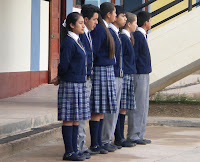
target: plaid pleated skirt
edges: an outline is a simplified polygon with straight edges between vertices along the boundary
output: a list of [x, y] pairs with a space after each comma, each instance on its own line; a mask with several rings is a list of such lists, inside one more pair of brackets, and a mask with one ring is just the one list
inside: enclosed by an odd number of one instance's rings
[[92, 77], [92, 84], [93, 84], [91, 93], [90, 102], [91, 113], [110, 113], [108, 114], [116, 113], [117, 109], [116, 91], [116, 87], [115, 80], [114, 70], [113, 66], [102, 66], [98, 67], [94, 67], [94, 73]]
[[90, 119], [91, 115], [90, 109], [89, 106], [89, 100], [88, 95], [86, 89], [86, 84], [84, 83], [74, 83], [61, 81], [59, 85], [58, 94], [58, 120], [69, 121], [75, 121], [86, 120]]
[[120, 105], [120, 109], [123, 109], [132, 110], [136, 109], [136, 104], [134, 92], [134, 75], [132, 74], [130, 75], [125, 75], [123, 79], [122, 89], [121, 98]]

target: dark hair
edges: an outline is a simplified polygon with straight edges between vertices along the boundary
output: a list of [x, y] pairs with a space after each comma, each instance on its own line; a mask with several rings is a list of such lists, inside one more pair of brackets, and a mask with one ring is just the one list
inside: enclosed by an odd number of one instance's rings
[[102, 18], [105, 18], [108, 12], [112, 13], [113, 12], [115, 8], [114, 5], [108, 2], [105, 2], [100, 5], [100, 10], [101, 16], [100, 14], [98, 20], [99, 24], [101, 24], [103, 26], [106, 32], [107, 38], [107, 46], [109, 50], [109, 57], [111, 60], [114, 56], [115, 52], [115, 45], [114, 40], [110, 32], [106, 26], [105, 25]]
[[99, 8], [95, 6], [90, 4], [85, 4], [87, 5], [83, 5], [82, 8], [81, 13], [85, 19], [86, 16], [89, 20], [90, 19], [93, 17], [94, 13], [98, 13], [99, 14], [100, 13], [100, 9]]
[[79, 13], [77, 12], [73, 12], [69, 14], [68, 15], [66, 19], [66, 29], [67, 31], [71, 31], [72, 30], [70, 24], [71, 24], [75, 25], [80, 16], [83, 16]]
[[125, 14], [124, 8], [122, 6], [117, 5], [115, 6], [116, 10], [116, 13], [117, 17], [121, 14]]
[[104, 19], [109, 11], [111, 14], [113, 12], [115, 8], [113, 4], [109, 2], [105, 2], [101, 4], [100, 7], [100, 13], [102, 18]]
[[142, 11], [138, 13], [137, 16], [137, 23], [139, 27], [142, 27], [146, 21], [149, 21], [151, 17], [151, 14], [145, 11]]
[[[126, 27], [128, 23], [132, 23], [132, 22], [136, 21], [137, 16], [135, 14], [128, 12], [127, 11], [126, 16], [127, 20], [125, 25], [124, 28]], [[133, 46], [135, 42], [132, 32], [131, 34], [131, 39], [130, 39], [132, 44]]]

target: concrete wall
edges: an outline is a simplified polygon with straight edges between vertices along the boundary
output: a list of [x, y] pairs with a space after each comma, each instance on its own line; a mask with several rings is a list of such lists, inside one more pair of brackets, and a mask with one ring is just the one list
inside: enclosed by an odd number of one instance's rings
[[41, 0], [41, 4], [40, 21], [40, 63], [39, 70], [42, 71], [46, 71], [48, 70], [49, 52], [49, 2]]
[[200, 69], [200, 53], [199, 55], [200, 47], [200, 34], [199, 30], [200, 22], [200, 6], [198, 8], [186, 14], [182, 15], [182, 16], [150, 33], [148, 39], [150, 49], [151, 53], [152, 63], [152, 67], [153, 71], [150, 76], [150, 94], [152, 94], [159, 90], [160, 90], [173, 83], [196, 71]]
[[0, 20], [1, 24], [0, 33], [1, 31], [0, 44], [1, 49], [0, 56], [0, 72], [15, 72], [30, 71], [30, 59], [31, 53], [30, 49], [31, 45], [31, 34], [30, 36], [31, 30], [31, 0], [16, 0], [18, 1], [12, 0], [0, 0], [1, 13], [1, 18]]
[[0, 20], [1, 24], [0, 29], [0, 70], [0, 98], [3, 98], [20, 94], [33, 88], [43, 83], [48, 83], [48, 69], [49, 41], [49, 2], [42, 0], [0, 0]]

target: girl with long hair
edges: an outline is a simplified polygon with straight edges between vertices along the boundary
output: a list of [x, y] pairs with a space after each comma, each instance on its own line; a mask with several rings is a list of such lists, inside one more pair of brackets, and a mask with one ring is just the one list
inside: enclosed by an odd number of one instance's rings
[[86, 157], [82, 153], [78, 152], [77, 145], [77, 139], [79, 120], [86, 120], [90, 119], [89, 98], [86, 89], [87, 60], [86, 52], [80, 40], [79, 35], [84, 33], [84, 26], [85, 28], [84, 21], [82, 15], [76, 12], [72, 12], [67, 16], [66, 23], [67, 36], [65, 38], [61, 46], [60, 62], [58, 68], [58, 76], [60, 79], [58, 94], [58, 120], [63, 121], [62, 132], [65, 148], [65, 153], [62, 160], [83, 161]]
[[108, 150], [102, 146], [102, 139], [101, 139], [103, 119], [105, 113], [111, 113], [109, 114], [115, 113], [117, 108], [116, 105], [116, 89], [114, 71], [113, 65], [115, 64], [115, 56], [114, 58], [115, 51], [115, 47], [113, 38], [108, 29], [108, 24], [114, 22], [116, 17], [116, 11], [114, 5], [108, 2], [100, 4], [100, 10], [99, 23], [96, 27], [91, 33], [92, 38], [93, 42], [94, 62], [93, 61], [94, 66], [93, 69], [94, 73], [92, 77], [92, 85], [93, 83], [92, 90], [90, 99], [91, 109], [91, 119], [89, 122], [90, 127], [91, 143], [90, 149], [95, 152], [104, 154], [108, 153]]

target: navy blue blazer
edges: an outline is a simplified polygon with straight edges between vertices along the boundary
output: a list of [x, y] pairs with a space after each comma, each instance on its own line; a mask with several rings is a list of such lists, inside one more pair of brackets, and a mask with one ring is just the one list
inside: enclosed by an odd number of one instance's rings
[[109, 58], [109, 51], [107, 45], [107, 36], [106, 31], [102, 25], [100, 24], [99, 23], [93, 31], [91, 31], [91, 36], [93, 41], [93, 45], [94, 61], [94, 66], [106, 66], [113, 65], [115, 64], [115, 60], [114, 58], [112, 59]]
[[123, 58], [124, 70], [124, 74], [136, 74], [137, 70], [136, 69], [135, 56], [135, 52], [132, 44], [129, 37], [125, 34], [120, 34], [120, 36], [122, 44]]
[[92, 60], [93, 62], [92, 58], [92, 54], [93, 50], [92, 48], [94, 47], [91, 48], [89, 41], [85, 33], [84, 34], [80, 34], [79, 36], [83, 45], [84, 45], [87, 56], [87, 75], [90, 76], [91, 74]]
[[60, 62], [58, 68], [58, 75], [61, 79], [62, 80], [66, 82], [81, 83], [87, 82], [86, 81], [86, 65], [85, 61], [87, 56], [86, 55], [83, 49], [78, 44], [74, 39], [67, 35], [62, 44], [61, 47]]
[[145, 37], [144, 36], [140, 31], [136, 31], [133, 33], [135, 40], [134, 48], [135, 50], [136, 60], [136, 64], [137, 74], [147, 74], [151, 73], [152, 69], [151, 68], [151, 60], [149, 48]]
[[[121, 41], [120, 39], [112, 28], [109, 28], [109, 30], [111, 34], [113, 37], [115, 44], [115, 54], [116, 62], [114, 66], [114, 69], [115, 77], [120, 77], [120, 53], [121, 55], [122, 49]], [[123, 56], [121, 56], [122, 58], [122, 71], [123, 69]], [[121, 76], [122, 78], [123, 76], [123, 75]]]

